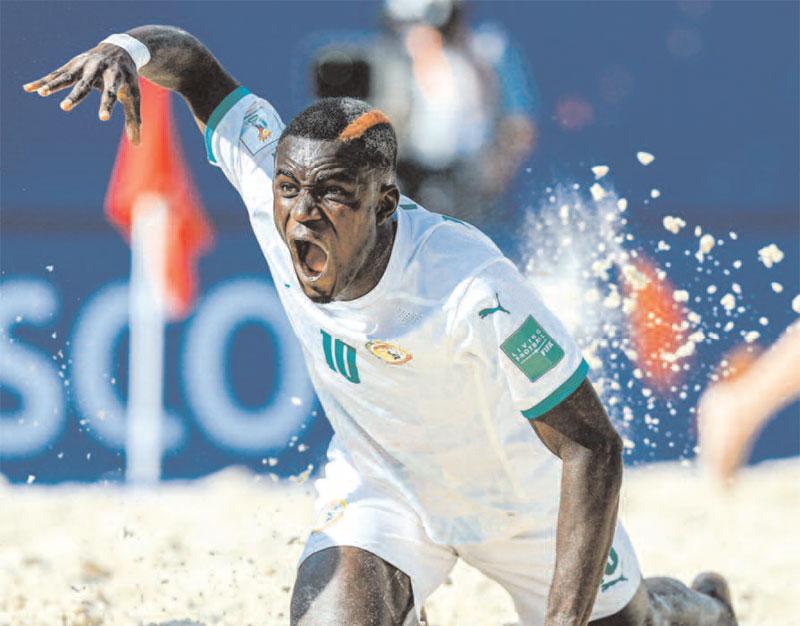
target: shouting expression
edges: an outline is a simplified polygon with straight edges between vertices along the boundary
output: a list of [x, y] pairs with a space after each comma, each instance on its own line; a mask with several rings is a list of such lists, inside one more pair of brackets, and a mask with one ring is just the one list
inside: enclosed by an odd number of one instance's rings
[[318, 303], [355, 299], [371, 290], [380, 280], [391, 252], [394, 231], [391, 217], [399, 202], [399, 193], [393, 181], [393, 173], [377, 168], [357, 167], [341, 155], [342, 142], [333, 140], [321, 140], [290, 136], [281, 141], [275, 159], [275, 175], [273, 183], [275, 224], [289, 250], [296, 274], [306, 296]]

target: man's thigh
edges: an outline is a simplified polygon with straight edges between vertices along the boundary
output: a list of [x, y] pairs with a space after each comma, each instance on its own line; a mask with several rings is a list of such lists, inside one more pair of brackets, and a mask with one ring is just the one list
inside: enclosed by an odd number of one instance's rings
[[416, 624], [413, 595], [410, 578], [403, 572], [372, 553], [359, 548], [348, 546], [336, 546], [321, 550], [310, 555], [300, 565], [291, 600], [291, 626], [402, 626], [406, 624]]

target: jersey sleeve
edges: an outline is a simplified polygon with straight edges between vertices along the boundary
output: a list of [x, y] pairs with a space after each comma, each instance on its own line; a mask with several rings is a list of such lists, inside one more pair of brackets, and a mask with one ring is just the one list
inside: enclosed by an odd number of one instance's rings
[[[226, 177], [247, 202], [247, 195], [256, 189], [264, 190], [265, 179], [271, 181], [274, 174], [274, 157], [279, 137], [284, 128], [281, 118], [269, 102], [256, 96], [243, 87], [239, 87], [228, 95], [213, 111], [206, 124], [205, 137], [207, 156], [210, 163], [222, 169]], [[251, 181], [256, 185], [249, 185]]]
[[487, 383], [505, 386], [515, 407], [528, 419], [536, 419], [557, 405], [574, 391], [587, 376], [588, 368], [577, 345], [557, 318], [545, 305], [537, 292], [508, 259], [501, 259], [490, 264], [476, 275], [467, 287], [456, 310], [454, 329], [457, 350], [461, 355], [473, 359], [481, 370], [481, 379]]

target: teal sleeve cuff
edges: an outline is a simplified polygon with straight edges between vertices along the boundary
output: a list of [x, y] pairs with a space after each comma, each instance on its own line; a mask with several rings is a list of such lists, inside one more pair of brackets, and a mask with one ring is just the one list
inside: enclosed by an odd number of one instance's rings
[[213, 154], [212, 145], [212, 139], [214, 131], [219, 123], [232, 107], [250, 92], [246, 87], [240, 86], [225, 97], [211, 114], [206, 124], [205, 135], [205, 142], [207, 153], [207, 157], [210, 163], [216, 164], [217, 162]]
[[588, 374], [588, 365], [583, 358], [575, 372], [545, 399], [527, 410], [522, 411], [523, 416], [530, 420], [536, 419], [559, 404], [576, 390]]

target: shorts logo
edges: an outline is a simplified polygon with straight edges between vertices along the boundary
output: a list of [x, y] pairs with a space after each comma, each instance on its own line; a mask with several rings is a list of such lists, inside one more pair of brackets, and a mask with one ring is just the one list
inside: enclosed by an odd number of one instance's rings
[[628, 580], [621, 571], [617, 578], [611, 578], [617, 571], [620, 564], [620, 560], [618, 554], [612, 546], [604, 572], [604, 576], [600, 588], [603, 593], [618, 583], [623, 582]]
[[269, 124], [267, 112], [261, 107], [257, 107], [248, 111], [244, 118], [244, 124], [241, 131], [240, 138], [241, 142], [253, 156], [272, 143], [271, 139], [273, 134], [272, 130], [269, 128]]
[[534, 382], [551, 369], [564, 357], [564, 351], [533, 317], [529, 315], [519, 328], [510, 335], [500, 346], [502, 350], [515, 366], [523, 372], [531, 382]]
[[412, 360], [413, 355], [394, 344], [388, 342], [377, 340], [367, 342], [366, 347], [372, 354], [381, 359], [386, 363], [392, 365], [402, 365]]
[[340, 499], [326, 504], [319, 514], [317, 524], [313, 529], [314, 532], [321, 532], [333, 525], [341, 519], [347, 506], [347, 501], [344, 499]]

